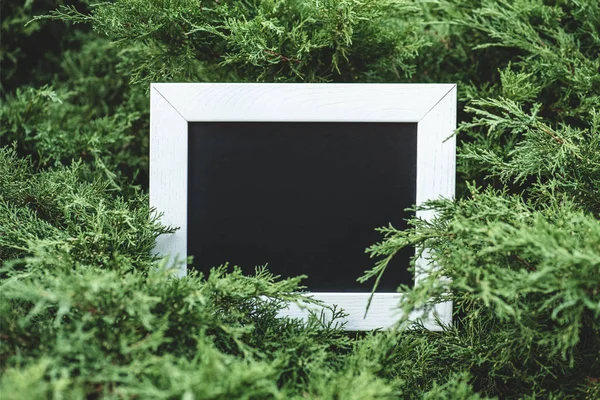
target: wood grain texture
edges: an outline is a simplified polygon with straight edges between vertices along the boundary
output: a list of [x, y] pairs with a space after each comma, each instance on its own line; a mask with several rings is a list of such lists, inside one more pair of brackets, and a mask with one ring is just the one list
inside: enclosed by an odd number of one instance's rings
[[[163, 214], [162, 223], [180, 228], [175, 234], [157, 238], [156, 252], [178, 260], [179, 275], [184, 275], [186, 270], [187, 236], [188, 122], [216, 121], [233, 122], [253, 121], [268, 122], [416, 122], [418, 127], [417, 160], [417, 205], [431, 199], [454, 196], [455, 176], [455, 137], [450, 137], [456, 126], [456, 84], [292, 84], [158, 83], [151, 86], [150, 189], [150, 205]], [[330, 305], [337, 304], [349, 314], [345, 321], [347, 330], [367, 330], [392, 327], [399, 318], [398, 306], [403, 294], [391, 293], [375, 293], [369, 314], [363, 318], [370, 293], [312, 293], [315, 297]], [[436, 318], [447, 324], [452, 322], [452, 302], [436, 304], [434, 312], [426, 315], [416, 310], [409, 316], [413, 320], [420, 320], [430, 330], [440, 330]], [[416, 285], [433, 267], [425, 250], [424, 257], [417, 260]], [[306, 318], [307, 310], [293, 304], [282, 314], [296, 317]], [[435, 216], [430, 212], [419, 211], [417, 216], [427, 220]]]
[[152, 86], [160, 91], [187, 121], [290, 121], [365, 122], [417, 122], [438, 103], [441, 98], [453, 88], [455, 84], [284, 84], [250, 83], [243, 84], [229, 83], [173, 83], [165, 84], [157, 83]]
[[[456, 85], [418, 122], [417, 165], [417, 205], [422, 204], [426, 201], [441, 198], [454, 198], [455, 192], [456, 139], [453, 134], [456, 127]], [[438, 267], [430, 261], [430, 250], [426, 248], [421, 257], [416, 260], [416, 269], [415, 284], [418, 285], [420, 280], [427, 276], [428, 272]], [[435, 317], [439, 318], [444, 324], [450, 324], [452, 320], [452, 302], [437, 305]], [[432, 210], [426, 211], [417, 211], [417, 217], [430, 221], [435, 216]]]
[[[306, 296], [323, 302], [326, 306], [298, 304], [293, 303], [280, 312], [281, 316], [306, 319], [311, 311], [319, 316], [323, 316], [325, 321], [331, 321], [332, 313], [331, 307], [336, 306], [338, 310], [342, 309], [349, 316], [343, 319], [338, 319], [337, 323], [344, 323], [344, 329], [350, 331], [363, 331], [379, 329], [390, 329], [396, 327], [398, 321], [402, 315], [399, 309], [399, 305], [402, 300], [403, 295], [399, 293], [374, 293], [368, 313], [366, 307], [371, 293], [313, 293]], [[436, 317], [442, 320], [447, 316], [451, 317], [452, 307], [451, 303], [440, 303], [435, 305], [434, 309], [427, 313], [417, 310], [408, 317], [412, 321], [420, 320], [427, 329], [433, 331], [441, 331], [442, 327], [436, 322]], [[452, 321], [443, 321], [447, 324]]]
[[155, 251], [158, 254], [170, 257], [171, 261], [176, 263], [179, 276], [186, 275], [187, 242], [187, 191], [188, 123], [155, 88], [151, 88], [150, 100], [151, 104], [150, 117], [150, 177], [149, 182], [150, 206], [158, 212], [163, 214], [160, 221], [164, 225], [180, 228], [174, 234], [158, 236]]

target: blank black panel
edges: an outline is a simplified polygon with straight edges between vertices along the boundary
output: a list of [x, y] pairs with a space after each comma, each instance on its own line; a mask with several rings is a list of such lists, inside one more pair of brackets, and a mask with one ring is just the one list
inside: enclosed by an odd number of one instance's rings
[[[267, 264], [272, 273], [288, 277], [306, 274], [309, 278], [303, 282], [313, 292], [333, 291], [369, 292], [373, 283], [359, 284], [355, 280], [376, 263], [365, 252], [366, 248], [383, 238], [374, 228], [391, 225], [403, 230], [411, 214], [403, 210], [416, 202], [416, 169], [417, 125], [407, 123], [204, 122], [189, 122], [188, 193], [188, 254], [194, 256], [194, 267], [204, 271], [227, 262], [241, 267], [244, 272], [252, 274], [256, 266]], [[406, 248], [396, 256], [383, 277], [378, 292], [394, 292], [400, 283], [413, 285], [413, 278], [407, 270], [414, 249]]]

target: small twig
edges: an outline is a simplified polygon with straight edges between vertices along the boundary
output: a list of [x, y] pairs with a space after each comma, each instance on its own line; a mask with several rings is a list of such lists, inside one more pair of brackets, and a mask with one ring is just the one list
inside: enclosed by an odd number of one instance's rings
[[561, 144], [564, 144], [564, 141], [560, 138], [553, 134], [550, 130], [550, 129], [543, 125], [541, 125], [542, 130], [549, 135], [556, 141]]
[[297, 64], [301, 63], [300, 62], [299, 60], [292, 58], [287, 57], [283, 55], [271, 50], [265, 49], [264, 51], [269, 54], [279, 57], [282, 60], [286, 62], [294, 62]]
[[[566, 142], [565, 141], [554, 134], [552, 132], [549, 128], [542, 124], [541, 123], [541, 128], [544, 132], [550, 136], [557, 142], [562, 145]], [[578, 154], [574, 152], [573, 152], [577, 159], [582, 160], [584, 159]]]
[[519, 255], [515, 255], [515, 258], [526, 266], [528, 270], [532, 271], [536, 271], [536, 267], [532, 265], [527, 261], [520, 256]]

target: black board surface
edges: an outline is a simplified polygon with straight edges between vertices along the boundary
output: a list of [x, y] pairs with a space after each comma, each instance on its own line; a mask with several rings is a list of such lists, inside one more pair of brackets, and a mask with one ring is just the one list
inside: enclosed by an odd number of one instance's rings
[[[268, 264], [269, 270], [284, 277], [306, 274], [309, 278], [302, 282], [312, 292], [370, 292], [373, 282], [359, 284], [355, 280], [376, 262], [365, 253], [365, 248], [383, 239], [375, 228], [390, 224], [399, 229], [406, 229], [406, 219], [412, 214], [403, 210], [416, 202], [417, 125], [413, 123], [231, 122], [190, 122], [188, 129], [188, 254], [194, 256], [193, 268], [204, 271], [227, 262], [240, 266], [246, 273], [253, 274], [255, 266]], [[408, 248], [396, 255], [385, 274], [379, 287], [378, 292], [394, 292], [400, 283], [413, 285], [413, 278], [407, 270], [414, 249]]]

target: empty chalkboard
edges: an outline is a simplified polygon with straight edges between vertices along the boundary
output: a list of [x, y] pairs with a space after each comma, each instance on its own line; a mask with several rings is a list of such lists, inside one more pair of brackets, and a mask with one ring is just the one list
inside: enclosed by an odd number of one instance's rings
[[[408, 272], [415, 249], [407, 248], [394, 256], [383, 277], [377, 293], [371, 294], [374, 278], [361, 286], [355, 280], [377, 263], [364, 252], [366, 248], [382, 240], [382, 235], [374, 229], [391, 224], [398, 229], [406, 229], [406, 221], [413, 213], [404, 210], [441, 197], [450, 198], [454, 195], [455, 169], [456, 84], [188, 83], [152, 83], [150, 99], [150, 205], [163, 225], [177, 228], [171, 233], [158, 236], [154, 250], [176, 277], [184, 276], [192, 268], [205, 272], [224, 263], [240, 266], [245, 274], [254, 275], [255, 267], [267, 264], [270, 271], [283, 277], [308, 276], [304, 298], [311, 298], [322, 303], [284, 302], [277, 315], [305, 320], [314, 312], [326, 321], [337, 315], [333, 307], [344, 310], [347, 316], [336, 320], [347, 330], [391, 329], [404, 318], [422, 323], [427, 329], [437, 330], [452, 322], [452, 302], [431, 299], [432, 308], [401, 310], [406, 293], [397, 289], [401, 283], [417, 287], [438, 267], [428, 248], [419, 249], [414, 273]], [[434, 221], [436, 210], [418, 208], [413, 216], [423, 221]], [[263, 299], [264, 291], [257, 289], [256, 295]]]
[[[355, 280], [376, 262], [364, 252], [367, 247], [381, 240], [381, 234], [374, 229], [390, 224], [399, 229], [406, 229], [406, 219], [412, 215], [404, 209], [416, 203], [417, 123], [271, 122], [188, 122], [187, 250], [194, 258], [193, 268], [207, 272], [212, 267], [228, 262], [251, 274], [256, 266], [268, 264], [269, 270], [285, 278], [305, 274], [309, 277], [303, 282], [311, 292], [369, 292], [373, 283], [359, 284]], [[400, 283], [412, 285], [414, 278], [408, 269], [414, 249], [407, 248], [393, 258], [378, 289], [382, 292], [394, 292]]]

